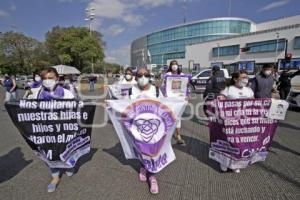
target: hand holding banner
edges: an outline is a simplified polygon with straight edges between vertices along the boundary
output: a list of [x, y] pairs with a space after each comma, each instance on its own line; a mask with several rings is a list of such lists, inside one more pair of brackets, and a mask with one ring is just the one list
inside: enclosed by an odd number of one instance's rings
[[31, 148], [36, 152], [40, 159], [47, 163], [50, 168], [70, 168], [74, 167], [78, 159], [83, 155], [89, 153], [90, 149], [91, 133], [91, 127], [84, 127], [84, 125], [92, 125], [95, 109], [95, 105], [87, 102], [72, 100], [54, 100], [50, 101], [40, 100], [21, 100], [14, 102], [7, 102], [5, 106], [10, 117], [22, 136]]
[[189, 95], [188, 86], [189, 82], [191, 78], [191, 75], [165, 75], [165, 84], [164, 86], [165, 96], [170, 97], [186, 97]]
[[129, 100], [107, 100], [109, 107], [107, 111], [118, 135], [126, 158], [129, 159], [139, 159], [144, 166], [149, 172], [156, 173], [160, 171], [174, 160], [176, 159], [171, 144], [171, 139], [175, 128], [176, 122], [182, 115], [187, 102], [183, 100], [178, 100], [174, 98], [162, 98], [160, 99], [140, 99], [135, 101]]

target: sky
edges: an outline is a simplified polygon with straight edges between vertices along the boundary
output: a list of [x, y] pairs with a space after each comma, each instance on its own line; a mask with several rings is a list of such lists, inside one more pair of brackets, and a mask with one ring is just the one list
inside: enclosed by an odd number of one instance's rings
[[91, 23], [92, 29], [101, 32], [106, 43], [105, 52], [107, 62], [119, 63], [123, 65], [130, 64], [130, 45], [132, 41], [148, 33], [179, 24], [183, 22], [183, 2], [186, 2], [186, 18], [187, 22], [216, 17], [229, 17], [227, 16], [247, 18], [257, 23], [288, 16], [300, 15], [300, 0], [0, 0], [0, 32], [13, 31], [21, 32], [40, 41], [45, 41], [45, 34], [57, 25], [64, 27], [75, 26], [83, 26], [88, 27], [88, 21], [85, 20], [87, 8], [94, 8], [95, 18]]

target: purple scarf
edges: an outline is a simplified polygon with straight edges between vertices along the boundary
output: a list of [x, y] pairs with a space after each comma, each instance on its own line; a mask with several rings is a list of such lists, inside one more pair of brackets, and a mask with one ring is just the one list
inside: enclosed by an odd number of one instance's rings
[[64, 88], [58, 85], [55, 89], [53, 94], [51, 94], [49, 90], [43, 87], [41, 90], [40, 94], [38, 95], [38, 99], [47, 100], [59, 99], [63, 99], [64, 97]]
[[41, 86], [42, 82], [42, 80], [38, 81], [34, 81], [30, 86], [32, 88], [37, 88]]

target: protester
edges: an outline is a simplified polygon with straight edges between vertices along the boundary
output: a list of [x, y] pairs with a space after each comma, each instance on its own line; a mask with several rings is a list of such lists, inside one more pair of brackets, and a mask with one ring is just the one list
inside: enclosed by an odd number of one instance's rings
[[73, 81], [72, 75], [65, 75], [64, 78], [65, 79], [63, 87], [71, 92], [74, 96], [75, 97], [79, 96], [78, 95], [78, 92], [76, 88], [76, 84], [75, 81]]
[[[247, 71], [243, 70], [242, 71], [233, 73], [232, 76], [231, 80], [228, 87], [225, 88], [221, 93], [220, 99], [235, 99], [250, 98], [254, 98], [254, 94], [251, 88], [248, 87], [248, 75]], [[223, 165], [220, 162], [220, 167], [223, 172], [227, 171], [227, 167]], [[234, 169], [231, 169], [236, 173], [240, 173], [240, 169], [238, 168]]]
[[[159, 88], [154, 86], [150, 84], [149, 79], [150, 81], [150, 73], [147, 69], [143, 68], [140, 68], [137, 72], [136, 78], [137, 82], [137, 84], [133, 85], [133, 86], [130, 93], [130, 97], [131, 99], [144, 98], [154, 98], [163, 97], [163, 95], [159, 89]], [[159, 189], [156, 177], [152, 173], [148, 172], [149, 177], [148, 179], [150, 186], [150, 193], [155, 194], [159, 193]], [[143, 165], [140, 169], [139, 177], [140, 181], [144, 181], [143, 182], [147, 181], [147, 173], [146, 169]]]
[[95, 88], [95, 84], [97, 80], [96, 76], [92, 75], [89, 77], [89, 91], [92, 92], [93, 92]]
[[253, 90], [255, 99], [256, 98], [272, 98], [272, 91], [274, 91], [273, 85], [274, 83], [274, 77], [272, 76], [273, 66], [274, 65], [268, 64], [264, 64], [260, 73], [255, 76], [256, 77], [252, 79], [251, 84], [251, 89]]
[[[214, 99], [218, 96], [219, 96], [220, 92], [225, 89], [226, 85], [226, 80], [219, 66], [213, 66], [212, 69], [212, 75], [207, 81], [205, 90], [203, 94], [203, 98], [205, 102], [208, 102]], [[208, 117], [207, 111], [207, 107], [206, 103], [203, 107], [204, 112]]]
[[[17, 87], [16, 82], [13, 76], [10, 77], [8, 74], [5, 74], [5, 79], [4, 79], [2, 84], [6, 91], [5, 94], [5, 98], [4, 103], [13, 100], [11, 99], [16, 100], [16, 93]], [[5, 111], [4, 107], [3, 110]]]
[[249, 87], [248, 86], [248, 81], [249, 79], [247, 71], [243, 70], [242, 71], [236, 72], [232, 74], [232, 77], [228, 87], [227, 87], [223, 90], [222, 90], [220, 94], [224, 96], [227, 99], [231, 99], [250, 98], [254, 98], [254, 94], [251, 88]]
[[125, 75], [123, 79], [118, 82], [118, 84], [136, 84], [136, 81], [135, 81], [132, 69], [128, 67], [125, 71]]
[[42, 86], [42, 81], [40, 75], [38, 73], [34, 73], [33, 76], [33, 80], [26, 88], [25, 87], [26, 91], [23, 97], [24, 98], [26, 98], [32, 93], [31, 89], [36, 88], [38, 88]]
[[[179, 68], [178, 63], [176, 60], [172, 60], [174, 61], [171, 61], [168, 69], [166, 75], [184, 75]], [[176, 125], [176, 132], [175, 139], [177, 144], [184, 145], [185, 143], [185, 142], [182, 138], [180, 133], [181, 125], [181, 120], [178, 120], [177, 124]], [[166, 80], [165, 81], [166, 83]]]
[[[55, 99], [74, 99], [74, 95], [68, 90], [64, 89], [63, 87], [58, 84], [59, 77], [58, 73], [55, 68], [50, 68], [43, 70], [41, 73], [42, 82], [42, 86], [38, 88], [34, 88], [30, 91], [33, 93], [28, 96], [28, 99], [33, 99], [50, 100], [48, 101]], [[52, 176], [52, 180], [50, 184], [48, 186], [48, 192], [54, 192], [60, 180], [60, 174], [62, 170], [63, 169], [55, 168], [50, 168]], [[67, 169], [66, 173], [68, 177], [73, 175], [73, 168], [71, 169]]]
[[279, 78], [278, 82], [277, 87], [278, 90], [280, 95], [280, 99], [281, 99], [285, 100], [287, 97], [290, 91], [291, 87], [291, 79], [298, 75], [300, 75], [300, 69], [297, 71], [291, 74], [288, 69], [284, 69], [280, 77]]

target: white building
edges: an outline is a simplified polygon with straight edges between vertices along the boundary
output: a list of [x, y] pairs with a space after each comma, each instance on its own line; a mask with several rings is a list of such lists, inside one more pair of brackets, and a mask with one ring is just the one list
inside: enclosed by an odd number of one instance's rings
[[[278, 61], [280, 66], [280, 60], [285, 58], [286, 53], [291, 53], [293, 57], [292, 62], [297, 65], [300, 65], [300, 15], [284, 18], [258, 24], [252, 24], [251, 28], [251, 32], [225, 38], [186, 46], [185, 58], [176, 60], [185, 68], [191, 69], [195, 66], [200, 65], [200, 68], [205, 68], [210, 67], [215, 63], [222, 63], [224, 67], [229, 69], [230, 71], [237, 70], [240, 62], [246, 62], [255, 61], [255, 71], [259, 70], [260, 66], [265, 63], [277, 63]], [[168, 60], [169, 63], [172, 60]]]

